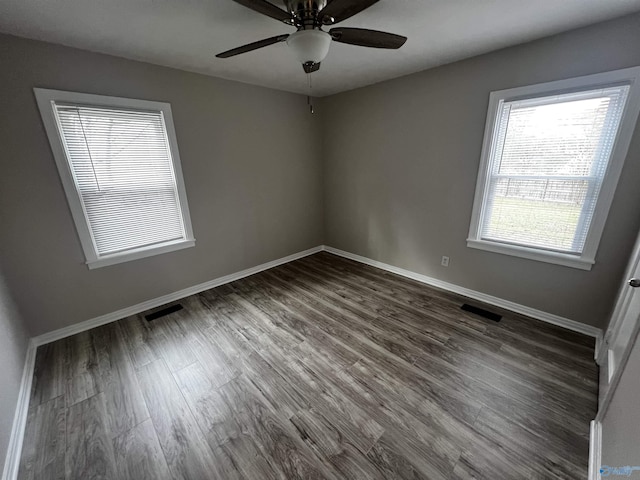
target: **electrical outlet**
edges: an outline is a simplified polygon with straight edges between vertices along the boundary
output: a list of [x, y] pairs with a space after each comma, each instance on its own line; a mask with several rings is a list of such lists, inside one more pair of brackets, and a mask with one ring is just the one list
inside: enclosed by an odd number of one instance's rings
[[448, 256], [442, 256], [441, 265], [445, 267], [448, 267], [449, 265], [449, 260], [450, 260]]

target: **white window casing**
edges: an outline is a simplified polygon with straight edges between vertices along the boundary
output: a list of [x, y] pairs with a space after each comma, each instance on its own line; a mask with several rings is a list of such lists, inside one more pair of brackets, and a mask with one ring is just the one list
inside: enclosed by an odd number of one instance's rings
[[88, 267], [92, 269], [195, 246], [170, 104], [165, 103], [36, 88], [35, 95], [85, 256]]
[[490, 98], [469, 235], [467, 242], [468, 247], [587, 270], [594, 264], [604, 226], [640, 110], [640, 66], [582, 77], [492, 92]]

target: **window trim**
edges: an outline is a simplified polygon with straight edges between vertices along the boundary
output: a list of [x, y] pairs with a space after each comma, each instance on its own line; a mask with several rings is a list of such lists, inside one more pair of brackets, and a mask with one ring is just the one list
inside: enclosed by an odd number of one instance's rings
[[[195, 239], [193, 233], [174, 125], [170, 103], [55, 90], [39, 88], [33, 89], [43, 122], [78, 235], [89, 270], [152, 256], [195, 246]], [[169, 241], [128, 250], [123, 252], [100, 256], [96, 251], [80, 195], [76, 187], [71, 168], [65, 152], [63, 141], [53, 107], [53, 102], [63, 102], [115, 108], [149, 110], [162, 112], [166, 129], [167, 138], [171, 155], [176, 184], [185, 233], [185, 239]]]
[[[640, 110], [640, 66], [614, 71], [544, 83], [496, 91], [490, 93], [481, 154], [467, 246], [472, 248], [591, 271], [594, 262], [605, 224], [634, 131]], [[555, 252], [533, 247], [514, 245], [482, 239], [480, 235], [480, 226], [488, 194], [489, 166], [490, 156], [496, 136], [497, 119], [499, 103], [536, 97], [548, 96], [617, 85], [628, 84], [630, 88], [626, 105], [622, 115], [618, 134], [613, 146], [611, 155], [596, 204], [594, 213], [582, 254], [578, 255]]]

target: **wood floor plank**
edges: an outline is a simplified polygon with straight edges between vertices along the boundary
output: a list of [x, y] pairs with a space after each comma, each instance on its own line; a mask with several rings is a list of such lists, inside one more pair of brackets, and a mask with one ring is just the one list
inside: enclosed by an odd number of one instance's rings
[[450, 333], [440, 329], [434, 329], [424, 321], [424, 311], [411, 311], [403, 306], [394, 308], [391, 302], [387, 302], [381, 305], [374, 300], [374, 294], [363, 288], [358, 291], [359, 285], [347, 290], [341, 283], [345, 280], [337, 278], [331, 279], [328, 275], [323, 276], [318, 272], [314, 272], [292, 265], [288, 265], [279, 270], [284, 274], [289, 273], [297, 278], [297, 284], [317, 293], [323, 298], [330, 299], [337, 303], [343, 311], [361, 319], [366, 319], [367, 323], [383, 331], [390, 331], [389, 326], [393, 324], [393, 333], [409, 340], [415, 336], [424, 340], [420, 343], [419, 348], [428, 348], [432, 345], [440, 345], [450, 338]]
[[[569, 356], [575, 361], [583, 362], [589, 367], [592, 363], [593, 340], [583, 335], [579, 335], [571, 332], [560, 335], [558, 331], [567, 332], [566, 329], [562, 329], [539, 322], [523, 321], [523, 317], [519, 315], [507, 314], [500, 325], [486, 323], [484, 331], [489, 333], [498, 332], [503, 336], [508, 335], [510, 339], [528, 342], [533, 346], [540, 347], [552, 352], [554, 357], [558, 355]], [[405, 290], [387, 286], [403, 280], [396, 276], [392, 279], [386, 278], [389, 283], [379, 282], [386, 276], [378, 274], [375, 278], [379, 281], [362, 281], [362, 269], [346, 269], [338, 267], [335, 263], [327, 267], [327, 263], [321, 264], [325, 266], [323, 273], [334, 271], [332, 278], [338, 277], [340, 281], [348, 283], [353, 287], [361, 287], [370, 289], [392, 301], [397, 301], [400, 296], [400, 302], [427, 310], [444, 312], [434, 296], [423, 296], [424, 288], [416, 289], [417, 295], [406, 294]], [[310, 271], [318, 271], [313, 259], [306, 258], [299, 262]], [[469, 318], [465, 325], [473, 325], [474, 315], [463, 312], [458, 316], [457, 321]], [[460, 305], [459, 297], [453, 297], [457, 304], [449, 302], [444, 310], [449, 310], [453, 307]], [[496, 310], [496, 307], [484, 305], [488, 310]], [[452, 298], [449, 294], [440, 298]], [[524, 331], [528, 334], [523, 336]], [[343, 262], [339, 260], [338, 265]]]
[[342, 478], [384, 478], [379, 470], [369, 462], [366, 455], [384, 431], [380, 427], [380, 433], [376, 433], [374, 438], [363, 438], [353, 441], [353, 437], [345, 436], [340, 424], [330, 418], [330, 412], [325, 412], [328, 416], [323, 415], [319, 411], [301, 411], [290, 419], [298, 432], [301, 439], [322, 457], [327, 458], [328, 462], [338, 471]]
[[[385, 322], [379, 323], [373, 316], [367, 316], [366, 312], [360, 311], [359, 312], [357, 306], [353, 311], [355, 317], [364, 318], [367, 320], [367, 327], [358, 326], [360, 332], [366, 334], [369, 339], [410, 363], [414, 362], [426, 352], [431, 353], [437, 357], [441, 356], [442, 348], [442, 343], [435, 342], [422, 336], [418, 331], [402, 327], [394, 323], [391, 329], [389, 323], [390, 319], [385, 317]], [[327, 296], [331, 295], [328, 290], [319, 290], [318, 293]], [[495, 349], [499, 349], [499, 344], [495, 343]], [[344, 303], [340, 303], [341, 308], [345, 306]], [[302, 282], [303, 285], [308, 286], [309, 285]], [[326, 313], [326, 309], [321, 310]], [[372, 326], [376, 328], [368, 328]]]
[[223, 306], [226, 312], [226, 318], [237, 328], [244, 332], [250, 333], [249, 339], [258, 337], [261, 339], [259, 344], [255, 344], [255, 348], [259, 350], [268, 342], [274, 343], [285, 348], [292, 348], [301, 343], [305, 339], [296, 333], [285, 330], [272, 322], [255, 307], [246, 303], [243, 305], [237, 301], [237, 296], [232, 294], [226, 296], [217, 302], [218, 306]]
[[240, 297], [236, 294], [231, 294], [224, 297], [228, 302], [232, 302], [237, 309], [245, 315], [245, 319], [249, 316], [261, 325], [275, 342], [281, 345], [290, 345], [294, 346], [303, 342], [306, 337], [296, 330], [290, 328], [284, 323], [276, 320], [271, 316], [266, 314], [259, 308], [251, 302]]
[[[313, 306], [322, 314], [335, 317], [335, 312], [338, 308], [345, 317], [341, 325], [359, 335], [365, 336], [369, 340], [396, 355], [412, 363], [425, 351], [432, 352], [438, 354], [443, 343], [448, 337], [441, 336], [437, 339], [427, 336], [416, 330], [409, 328], [402, 324], [394, 322], [392, 318], [379, 316], [379, 312], [372, 312], [358, 304], [336, 297], [332, 298], [328, 290], [317, 290], [321, 295], [335, 301], [326, 303], [320, 302]], [[362, 300], [362, 304], [370, 303], [370, 299]], [[308, 285], [300, 281], [300, 287]], [[333, 302], [333, 308], [327, 304]]]
[[201, 365], [206, 365], [206, 371], [212, 382], [216, 388], [235, 378], [241, 373], [239, 368], [233, 364], [231, 359], [227, 357], [218, 345], [215, 333], [209, 328], [202, 329], [196, 328], [190, 331], [187, 336], [191, 350], [198, 361]]
[[[385, 428], [385, 434], [389, 437], [400, 439], [406, 444], [403, 448], [415, 451], [429, 452], [426, 461], [431, 467], [445, 476], [453, 469], [463, 448], [475, 438], [470, 418], [454, 414], [450, 406], [443, 407], [439, 404], [428, 400], [423, 400], [411, 390], [400, 383], [394, 383], [388, 379], [381, 380], [376, 384], [362, 382], [362, 377], [356, 380], [360, 383], [360, 387], [369, 389], [373, 397], [377, 399], [379, 415], [374, 418]], [[349, 371], [357, 376], [356, 370], [361, 374], [365, 372], [361, 361]], [[477, 415], [474, 410], [474, 420]]]
[[66, 382], [67, 376], [65, 360], [67, 338], [38, 347], [36, 354], [30, 402], [31, 407], [36, 406], [62, 395], [66, 394]]
[[[514, 395], [520, 395], [520, 398], [537, 403], [536, 398], [543, 394], [535, 389], [527, 389], [527, 386], [517, 382], [511, 382], [499, 374], [496, 374], [498, 379], [509, 384], [504, 388], [508, 389], [508, 393]], [[404, 359], [421, 366], [428, 366], [427, 370], [434, 368], [433, 362], [439, 362], [441, 357], [443, 356], [442, 352], [437, 352], [435, 356], [424, 355], [419, 359], [409, 356], [401, 354]], [[572, 416], [576, 411], [583, 415], [578, 419], [582, 422], [592, 417], [592, 412], [584, 408], [575, 410], [575, 400], [570, 400], [564, 403], [565, 413]], [[318, 288], [317, 283], [326, 284], [325, 280], [319, 278], [311, 284], [308, 280], [303, 280], [301, 284], [310, 289], [314, 289], [326, 296], [332, 295], [329, 290], [323, 291]], [[304, 275], [299, 267], [291, 266], [286, 266], [280, 270], [289, 271], [297, 271]], [[553, 397], [558, 395], [555, 389], [549, 389], [548, 394]], [[492, 384], [496, 382], [496, 378], [487, 379], [488, 384]], [[496, 343], [495, 351], [500, 345]], [[450, 376], [448, 372], [442, 375]], [[327, 284], [328, 289], [331, 284]], [[476, 375], [472, 374], [470, 376], [474, 377]], [[393, 350], [393, 353], [399, 353]]]
[[593, 339], [497, 308], [503, 319], [498, 324], [459, 309], [468, 299], [387, 272], [322, 252], [180, 300], [183, 309], [148, 323], [142, 313], [38, 348], [19, 479], [51, 478], [72, 480], [92, 478], [270, 480], [303, 479], [459, 479], [482, 478], [576, 480], [587, 475], [589, 421], [596, 412], [598, 371], [593, 359]]
[[[343, 270], [343, 263], [345, 259], [339, 258], [329, 262], [322, 263], [323, 276], [328, 279], [337, 277], [349, 282], [350, 289], [355, 286], [367, 289], [375, 295], [406, 307], [410, 306], [418, 309], [420, 313], [429, 318], [430, 322], [423, 322], [423, 328], [437, 328], [440, 323], [453, 328], [460, 327], [480, 333], [486, 331], [487, 325], [485, 321], [481, 321], [476, 317], [457, 314], [457, 308], [461, 305], [460, 297], [432, 288], [427, 288], [422, 284], [416, 284], [417, 282], [370, 267], [362, 265], [358, 268]], [[299, 263], [306, 268], [312, 260], [304, 259]]]
[[66, 417], [65, 400], [64, 396], [59, 396], [42, 404], [31, 406], [28, 414], [18, 479], [23, 480], [48, 479], [56, 480], [65, 478], [65, 459]]
[[[315, 375], [313, 380], [305, 383], [316, 384], [320, 392], [317, 403], [318, 409], [302, 412], [290, 419], [303, 434], [304, 439], [328, 455], [332, 462], [337, 461], [337, 455], [342, 462], [346, 461], [342, 467], [360, 465], [360, 462], [352, 462], [359, 457], [353, 455], [353, 449], [348, 449], [346, 445], [360, 445], [365, 442], [364, 446], [357, 447], [366, 453], [372, 441], [367, 442], [366, 414], [355, 415], [365, 403], [370, 412], [369, 421], [373, 423], [371, 434], [372, 439], [383, 432], [377, 422], [381, 420], [390, 428], [395, 428], [404, 422], [405, 426], [421, 425], [419, 419], [404, 412], [395, 400], [400, 398], [404, 400], [405, 396], [380, 396], [373, 398], [367, 394], [355, 397], [355, 402], [344, 408], [345, 400], [350, 394], [340, 395], [334, 387], [341, 382], [334, 375], [329, 382], [323, 382], [321, 376]], [[445, 429], [422, 429], [418, 427], [419, 435], [416, 434], [415, 427], [408, 427], [401, 433], [420, 437], [430, 445], [430, 439], [438, 438], [438, 446], [448, 445], [448, 451], [442, 453], [442, 448], [431, 448], [432, 457], [438, 456], [443, 470], [452, 468], [459, 455], [459, 449], [444, 437]], [[337, 418], [338, 412], [347, 414], [352, 427]], [[337, 444], [336, 435], [331, 435], [332, 431], [339, 431], [342, 445]], [[296, 383], [300, 383], [297, 376], [289, 374], [288, 378], [294, 378]], [[385, 404], [389, 406], [385, 413], [379, 409]], [[324, 419], [321, 414], [317, 414], [318, 410], [328, 416]], [[439, 420], [447, 415], [440, 411]], [[359, 435], [363, 438], [358, 441], [352, 440]], [[319, 425], [326, 425], [323, 430]], [[327, 395], [328, 390], [331, 394]], [[350, 430], [353, 434], [349, 435]]]
[[118, 436], [150, 418], [135, 372], [131, 359], [125, 345], [125, 339], [116, 322], [91, 330], [91, 336], [95, 351], [96, 359], [97, 384], [99, 391], [103, 392], [107, 410], [118, 415], [107, 415], [107, 427], [111, 438]]
[[[588, 447], [583, 441], [580, 449], [578, 445], [569, 446], [565, 445], [560, 445], [551, 438], [544, 439], [512, 422], [499, 413], [489, 408], [483, 408], [474, 425], [474, 429], [484, 438], [488, 438], [507, 449], [517, 452], [524, 458], [528, 458], [533, 470], [539, 471], [543, 474], [560, 478], [567, 478], [577, 474], [582, 475], [585, 479], [588, 473], [587, 469], [582, 460], [588, 453]], [[563, 455], [558, 455], [556, 448], [562, 446]]]
[[588, 425], [590, 413], [578, 410], [572, 413], [559, 409], [541, 400], [542, 396], [538, 395], [534, 398], [529, 398], [524, 394], [515, 390], [506, 393], [501, 389], [452, 369], [444, 367], [428, 360], [418, 360], [415, 365], [422, 371], [424, 376], [440, 383], [451, 392], [465, 393], [476, 399], [480, 403], [484, 405], [502, 405], [504, 409], [515, 410], [519, 409], [525, 410], [532, 416], [546, 417], [560, 424], [570, 424], [574, 428], [582, 433], [588, 432]]
[[597, 391], [597, 383], [594, 379], [578, 376], [566, 369], [553, 368], [546, 363], [512, 348], [507, 348], [503, 345], [497, 352], [488, 351], [483, 349], [472, 342], [453, 337], [444, 344], [450, 349], [449, 358], [455, 358], [458, 363], [465, 359], [481, 363], [500, 372], [513, 377], [518, 377], [528, 381], [543, 381], [564, 392], [583, 397], [589, 400], [593, 399], [593, 393]]
[[235, 413], [218, 390], [218, 386], [213, 382], [203, 366], [198, 362], [174, 373], [179, 386], [192, 410], [197, 423], [212, 450], [216, 451], [220, 450], [226, 454], [237, 471], [226, 472], [227, 478], [279, 478], [281, 474], [277, 467], [264, 457], [254, 438], [242, 429], [235, 417]]
[[290, 419], [300, 433], [304, 432], [305, 437], [313, 436], [315, 444], [319, 446], [320, 450], [329, 457], [343, 453], [346, 445], [351, 445], [361, 452], [366, 454], [373, 445], [384, 432], [384, 429], [373, 420], [357, 426], [343, 418], [341, 414], [326, 408], [312, 407], [312, 408], [300, 411]]
[[[575, 371], [579, 371], [583, 374], [587, 375], [593, 370], [593, 351], [587, 354], [582, 351], [576, 354], [567, 350], [561, 351], [557, 348], [550, 347], [547, 343], [530, 340], [523, 336], [514, 335], [509, 335], [509, 341], [504, 343], [523, 352], [528, 353], [538, 358], [543, 358], [548, 362], [559, 368], [569, 368]], [[499, 341], [505, 337], [504, 330], [499, 330], [495, 328], [487, 329], [487, 337], [495, 339]]]
[[[425, 289], [423, 285], [413, 280], [384, 272], [374, 268], [359, 264], [344, 258], [336, 259], [330, 255], [320, 254], [302, 259], [298, 264], [306, 266], [322, 266], [324, 272], [331, 271], [336, 272], [342, 279], [355, 281], [359, 285], [364, 285], [384, 294], [392, 293], [403, 301], [412, 304], [417, 299], [421, 299], [432, 305], [431, 310], [439, 310], [442, 305], [448, 308], [460, 305], [460, 296], [435, 289]], [[533, 342], [543, 344], [548, 348], [558, 345], [558, 351], [564, 354], [572, 354], [572, 349], [585, 359], [589, 360], [594, 347], [594, 339], [551, 324], [536, 322], [522, 316], [491, 305], [480, 305], [483, 309], [496, 310], [505, 316], [504, 320], [499, 326], [489, 323], [485, 325], [489, 329], [498, 329], [517, 338], [526, 333], [525, 338]], [[470, 319], [465, 323], [474, 321], [474, 315], [463, 312], [460, 320]]]
[[410, 439], [404, 439], [388, 432], [386, 432], [366, 455], [374, 465], [383, 472], [384, 478], [389, 479], [416, 479], [443, 480], [451, 478], [449, 472], [444, 473], [430, 463], [430, 452], [422, 447], [418, 442], [414, 442]]
[[294, 429], [278, 419], [270, 409], [257, 390], [253, 388], [251, 382], [240, 376], [239, 378], [223, 386], [220, 390], [229, 406], [234, 412], [236, 419], [240, 424], [243, 431], [252, 435], [267, 457], [274, 462], [287, 479], [337, 479], [328, 463], [323, 464], [301, 440], [295, 433]]
[[157, 435], [168, 465], [173, 477], [177, 479], [185, 479], [224, 478], [205, 439], [201, 433], [195, 420], [168, 368], [162, 360], [157, 360], [140, 368], [137, 373], [140, 383]]
[[65, 360], [67, 376], [66, 383], [66, 397], [67, 407], [82, 401], [100, 392], [99, 391], [96, 368], [97, 364], [96, 351], [89, 331], [85, 331], [63, 340], [66, 348]]
[[589, 395], [598, 391], [598, 382], [597, 369], [569, 366], [563, 366], [558, 364], [552, 359], [539, 352], [525, 352], [512, 345], [507, 344], [503, 344], [499, 352], [501, 356], [514, 360], [522, 365], [528, 365], [541, 375], [545, 375], [549, 379], [581, 390]]
[[[531, 382], [521, 378], [514, 378], [476, 362], [470, 362], [458, 363], [456, 367], [447, 362], [440, 362], [442, 357], [437, 359], [430, 355], [425, 355], [413, 364], [418, 368], [431, 373], [435, 372], [448, 385], [463, 391], [467, 386], [480, 382], [484, 384], [487, 399], [498, 397], [489, 393], [489, 390], [501, 396], [509, 396], [528, 405], [538, 405], [543, 402], [548, 408], [557, 412], [560, 416], [564, 415], [575, 418], [579, 421], [589, 422], [595, 413], [591, 410], [592, 402], [577, 396], [572, 396], [568, 393], [563, 394], [547, 384], [542, 380]], [[476, 392], [480, 391], [483, 387], [477, 386]]]
[[253, 386], [259, 390], [271, 407], [285, 417], [290, 418], [295, 412], [310, 407], [309, 402], [305, 396], [300, 391], [300, 386], [290, 384], [289, 380], [284, 376], [280, 372], [275, 366], [261, 355], [256, 352], [249, 357], [249, 361], [246, 364], [246, 378]]
[[[371, 347], [383, 349], [391, 355], [397, 356], [410, 363], [418, 359], [422, 353], [420, 350], [396, 337], [393, 332], [382, 332], [378, 329], [372, 327], [357, 315], [343, 311], [343, 304], [339, 304], [333, 299], [326, 299], [324, 295], [325, 291], [317, 291], [308, 283], [304, 283], [305, 288], [298, 286], [293, 287], [293, 293], [290, 294], [293, 301], [299, 299], [324, 318], [323, 323], [337, 327], [341, 332], [339, 336], [349, 337], [355, 340], [353, 345], [363, 346], [367, 343]], [[289, 277], [269, 272], [269, 278], [275, 283], [286, 283]]]
[[204, 366], [197, 362], [179, 371], [173, 373], [178, 385], [190, 406], [200, 428], [205, 434], [210, 445], [216, 447], [225, 443], [240, 435], [240, 427], [234, 418], [232, 410], [228, 407], [218, 389], [207, 373]]
[[185, 310], [181, 310], [149, 322], [153, 340], [152, 344], [157, 356], [164, 359], [166, 365], [172, 371], [178, 370], [195, 362], [197, 358], [191, 350], [190, 338], [187, 332], [187, 324], [189, 320], [189, 313]]
[[[347, 322], [336, 320], [336, 312], [321, 302], [314, 301], [313, 297], [294, 287], [295, 291], [287, 302], [304, 311], [306, 315], [312, 318], [318, 317], [317, 325], [328, 328], [328, 332], [336, 337], [341, 338], [350, 345], [355, 347], [363, 356], [374, 359], [377, 367], [382, 368], [392, 375], [403, 374], [409, 383], [418, 383], [425, 392], [429, 392], [442, 400], [438, 395], [443, 395], [448, 401], [443, 403], [452, 405], [465, 404], [468, 399], [458, 395], [456, 401], [446, 394], [444, 385], [440, 384], [440, 388], [434, 389], [434, 380], [437, 386], [438, 379], [432, 376], [427, 379], [413, 376], [421, 370], [407, 371], [407, 368], [411, 370], [411, 363], [407, 363], [403, 355], [399, 357], [388, 348], [384, 348], [375, 342], [376, 336], [367, 336], [360, 333], [367, 328], [358, 324], [356, 330]], [[473, 420], [478, 410], [477, 406], [474, 411], [468, 413]], [[304, 304], [299, 303], [294, 297], [302, 297]], [[415, 360], [422, 354], [418, 351], [414, 351]], [[465, 408], [459, 408], [460, 413], [468, 410]]]
[[386, 478], [383, 472], [364, 454], [347, 443], [339, 453], [328, 458], [329, 461], [335, 468], [339, 474], [341, 479], [356, 480], [382, 480]]
[[104, 394], [100, 393], [68, 408], [66, 422], [66, 477], [76, 479], [109, 479], [116, 478], [116, 465], [112, 442], [108, 432], [107, 421], [107, 416], [118, 414], [107, 410]]
[[[556, 480], [561, 479], [534, 471], [529, 466], [518, 461], [511, 452], [504, 450], [500, 445], [492, 443], [487, 438], [480, 441], [474, 442], [464, 449], [458, 462], [451, 475], [451, 479], [473, 479], [484, 480], [507, 479]], [[576, 475], [572, 478], [585, 478]]]
[[301, 356], [296, 351], [288, 358], [267, 357], [274, 360], [272, 363], [283, 377], [287, 379], [307, 402], [309, 407], [301, 410], [290, 419], [302, 416], [317, 424], [333, 425], [332, 430], [339, 432], [344, 441], [343, 446], [347, 444], [356, 448], [365, 453], [375, 441], [383, 433], [384, 429], [376, 420], [379, 416], [377, 409], [371, 409], [366, 399], [353, 390], [349, 391], [349, 387], [338, 378], [336, 370], [324, 366], [320, 366], [315, 362], [308, 362], [309, 356]]
[[171, 476], [163, 453], [157, 438], [152, 421], [149, 419], [139, 424], [117, 437], [113, 440], [115, 460], [117, 468], [117, 479], [122, 480], [171, 480]]
[[[562, 422], [558, 422], [558, 416], [553, 417], [545, 414], [534, 415], [531, 409], [523, 408], [521, 404], [511, 402], [507, 404], [501, 403], [501, 409], [509, 412], [510, 419], [530, 431], [543, 433], [549, 441], [559, 440], [565, 445], [583, 445], [589, 440], [589, 431], [584, 422], [578, 422], [576, 429], [567, 424], [566, 419], [560, 411]], [[558, 391], [565, 389], [569, 394], [585, 400], [591, 395], [591, 404], [585, 404], [586, 412], [592, 411], [595, 416], [595, 405], [592, 400], [596, 393], [589, 390], [580, 391], [576, 386], [569, 389], [565, 386], [557, 386]], [[484, 358], [484, 352], [474, 351], [474, 355], [461, 354], [457, 361], [466, 362], [464, 370], [469, 363], [482, 362], [486, 367], [490, 362]], [[505, 363], [504, 357], [496, 357], [492, 365], [499, 371], [504, 373]], [[519, 375], [521, 370], [528, 367], [528, 363], [523, 363], [517, 370]], [[546, 393], [556, 388], [556, 382], [546, 388]], [[540, 403], [547, 406], [546, 394]], [[526, 374], [520, 381], [528, 381]], [[530, 368], [526, 373], [530, 373], [536, 368]], [[547, 404], [550, 408], [557, 402]], [[538, 377], [534, 377], [537, 382]]]
[[245, 302], [249, 302], [255, 305], [266, 315], [283, 328], [296, 332], [303, 337], [304, 341], [295, 348], [297, 354], [302, 355], [311, 348], [316, 352], [313, 357], [325, 366], [336, 367], [340, 369], [353, 365], [360, 357], [360, 355], [344, 345], [334, 337], [328, 334], [314, 322], [310, 321], [309, 317], [300, 313], [275, 299], [278, 295], [277, 291], [248, 277], [245, 282], [252, 286], [251, 290], [244, 294], [246, 298]]
[[147, 321], [139, 314], [117, 321], [117, 328], [121, 331], [133, 363], [137, 369], [160, 358], [154, 347], [153, 333]]

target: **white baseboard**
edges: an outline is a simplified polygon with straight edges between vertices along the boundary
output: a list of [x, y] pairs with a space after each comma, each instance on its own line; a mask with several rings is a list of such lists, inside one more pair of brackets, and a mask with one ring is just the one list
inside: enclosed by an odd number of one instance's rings
[[17, 479], [20, 464], [20, 460], [26, 425], [34, 370], [37, 346], [32, 338], [28, 344], [19, 393], [9, 442], [2, 476], [2, 480], [13, 480]]
[[91, 319], [37, 336], [33, 338], [36, 346], [48, 343], [151, 309], [224, 284], [229, 283], [268, 269], [321, 251], [325, 251], [391, 272], [448, 291], [489, 304], [493, 305], [596, 338], [596, 359], [603, 334], [601, 329], [556, 315], [460, 286], [348, 252], [328, 246], [319, 246], [231, 274], [153, 299]]
[[601, 423], [595, 420], [593, 420], [590, 425], [590, 437], [589, 460], [589, 467], [588, 480], [600, 480], [601, 478], [600, 471], [601, 461], [602, 432]]
[[184, 289], [106, 314], [34, 337], [35, 345], [38, 346], [56, 341], [63, 338], [133, 315], [155, 308], [160, 306], [240, 279], [274, 267], [321, 251], [324, 247], [318, 246], [313, 248], [284, 257], [253, 267]]
[[595, 347], [594, 357], [598, 365], [601, 365], [601, 362], [603, 353], [607, 351], [607, 345], [605, 341], [605, 333], [602, 329], [599, 334], [596, 338]]
[[[324, 245], [323, 250], [352, 260], [372, 266], [445, 290], [521, 314], [580, 333], [599, 339], [602, 339], [602, 330], [598, 328], [556, 315], [473, 290], [397, 267], [365, 257]], [[596, 357], [599, 346], [599, 342], [596, 342]]]

